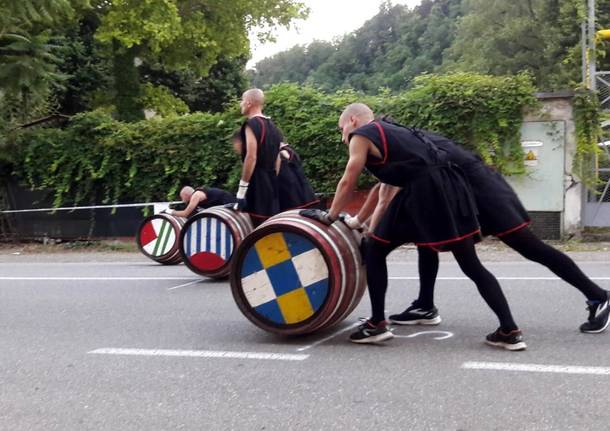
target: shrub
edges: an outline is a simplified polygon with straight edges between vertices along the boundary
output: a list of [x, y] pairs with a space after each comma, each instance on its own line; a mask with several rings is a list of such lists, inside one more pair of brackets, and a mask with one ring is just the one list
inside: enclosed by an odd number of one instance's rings
[[[130, 123], [117, 122], [101, 110], [76, 115], [65, 129], [38, 129], [19, 133], [14, 146], [14, 173], [34, 188], [49, 188], [55, 191], [55, 204], [103, 203], [125, 201], [148, 201], [174, 199], [180, 186], [184, 184], [221, 186], [234, 191], [241, 170], [239, 159], [233, 153], [228, 139], [241, 120], [236, 110], [219, 114], [201, 113]], [[398, 121], [437, 132], [457, 140], [505, 173], [517, 173], [523, 170], [519, 133], [524, 108], [536, 104], [530, 76], [496, 77], [463, 73], [443, 76], [429, 75], [418, 78], [413, 89], [397, 95], [382, 90], [378, 96], [365, 96], [350, 90], [327, 94], [312, 87], [281, 83], [268, 90], [266, 112], [284, 132], [287, 141], [295, 147], [304, 161], [305, 170], [316, 192], [332, 192], [343, 172], [347, 154], [337, 127], [338, 116], [347, 104], [357, 101], [368, 103], [375, 112], [390, 114]], [[363, 188], [373, 180], [364, 176], [360, 184]]]

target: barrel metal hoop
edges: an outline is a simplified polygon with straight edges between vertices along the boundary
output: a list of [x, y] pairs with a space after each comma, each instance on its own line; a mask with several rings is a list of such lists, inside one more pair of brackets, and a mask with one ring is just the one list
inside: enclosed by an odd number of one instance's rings
[[[349, 248], [351, 252], [354, 257], [354, 261], [356, 274], [356, 279], [354, 287], [354, 293], [352, 297], [349, 305], [346, 309], [345, 315], [341, 316], [341, 320], [346, 317], [348, 313], [350, 313], [355, 302], [358, 302], [360, 298], [358, 292], [360, 285], [362, 276], [361, 271], [362, 265], [362, 261], [360, 253], [360, 250], [354, 247], [354, 243], [356, 240], [350, 228], [349, 235], [344, 232], [344, 229], [341, 229], [337, 223], [334, 223], [331, 227], [336, 231], [343, 237]], [[345, 226], [345, 229], [349, 229], [345, 224], [341, 223], [341, 225]]]

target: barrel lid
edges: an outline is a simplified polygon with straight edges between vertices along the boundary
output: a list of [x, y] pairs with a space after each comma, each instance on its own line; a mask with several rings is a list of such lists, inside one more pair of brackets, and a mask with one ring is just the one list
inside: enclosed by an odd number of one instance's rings
[[172, 224], [165, 218], [161, 216], [155, 215], [144, 220], [138, 231], [138, 244], [144, 254], [155, 257], [163, 256], [172, 250], [176, 242], [176, 233]]
[[219, 217], [215, 215], [207, 213], [200, 213], [188, 220], [182, 231], [182, 243], [181, 252], [184, 254], [185, 262], [193, 271], [204, 273], [208, 271], [215, 271], [228, 264], [234, 251], [235, 239], [232, 231], [229, 225]]
[[232, 271], [238, 271], [237, 277], [242, 298], [253, 317], [272, 325], [286, 326], [303, 324], [315, 315], [324, 305], [329, 293], [329, 268], [322, 252], [310, 238], [296, 232], [282, 231], [280, 232], [271, 232], [257, 239], [247, 250], [244, 257], [239, 259]]

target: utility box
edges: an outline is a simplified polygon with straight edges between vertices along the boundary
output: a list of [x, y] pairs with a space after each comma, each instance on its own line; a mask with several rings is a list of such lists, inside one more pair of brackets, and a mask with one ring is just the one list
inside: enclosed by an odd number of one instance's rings
[[573, 93], [569, 92], [543, 93], [536, 95], [542, 104], [540, 111], [526, 115], [521, 130], [521, 139], [526, 175], [507, 177], [508, 181], [515, 190], [530, 215], [534, 232], [543, 239], [560, 239], [580, 232], [583, 197], [583, 187], [571, 174], [573, 157], [576, 151], [575, 127], [573, 117], [572, 103]]

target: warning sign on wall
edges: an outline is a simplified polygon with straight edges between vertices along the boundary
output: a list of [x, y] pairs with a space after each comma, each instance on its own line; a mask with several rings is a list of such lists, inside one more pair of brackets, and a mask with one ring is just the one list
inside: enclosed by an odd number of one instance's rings
[[538, 141], [522, 141], [522, 146], [524, 153], [524, 165], [532, 167], [538, 166], [539, 162], [539, 157], [541, 148], [543, 145], [543, 143]]

